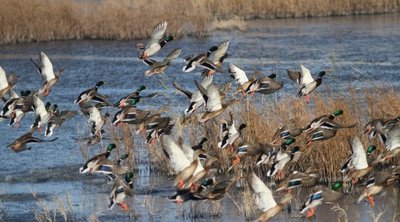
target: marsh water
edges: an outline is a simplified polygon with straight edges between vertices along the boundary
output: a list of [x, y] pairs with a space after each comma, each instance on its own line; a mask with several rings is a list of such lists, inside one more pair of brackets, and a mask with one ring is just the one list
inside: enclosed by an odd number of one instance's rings
[[[73, 102], [80, 92], [93, 86], [99, 79], [108, 82], [100, 91], [114, 101], [131, 92], [141, 85], [146, 85], [146, 93], [160, 92], [156, 98], [141, 101], [141, 108], [155, 109], [167, 104], [174, 111], [182, 112], [186, 105], [186, 98], [176, 92], [171, 83], [175, 79], [192, 91], [195, 87], [192, 80], [201, 78], [199, 73], [183, 73], [184, 57], [191, 54], [205, 51], [211, 46], [225, 40], [230, 41], [228, 62], [232, 62], [245, 70], [259, 70], [267, 74], [275, 72], [281, 81], [288, 82], [278, 95], [295, 95], [297, 87], [291, 83], [285, 74], [285, 69], [298, 69], [300, 62], [315, 72], [326, 69], [331, 71], [318, 93], [346, 92], [347, 88], [364, 89], [377, 86], [399, 88], [400, 84], [400, 14], [297, 19], [262, 20], [247, 21], [247, 31], [223, 30], [212, 31], [207, 38], [200, 39], [185, 37], [171, 42], [155, 58], [159, 60], [174, 48], [181, 47], [183, 51], [181, 57], [174, 62], [164, 75], [149, 77], [143, 75], [147, 67], [137, 60], [136, 41], [102, 41], [98, 40], [58, 41], [0, 46], [0, 65], [8, 72], [18, 73], [17, 91], [28, 89], [35, 90], [41, 86], [41, 78], [28, 59], [32, 57], [38, 60], [38, 53], [43, 50], [52, 60], [54, 68], [63, 68], [65, 73], [45, 101], [57, 103], [60, 109], [79, 110]], [[143, 139], [136, 139], [138, 169], [135, 173], [135, 196], [126, 200], [133, 210], [127, 214], [116, 208], [111, 211], [107, 209], [109, 193], [112, 185], [107, 183], [102, 176], [87, 176], [79, 174], [78, 169], [84, 162], [79, 145], [74, 139], [90, 135], [86, 117], [79, 115], [69, 120], [54, 133], [60, 138], [52, 143], [33, 145], [31, 150], [19, 153], [12, 152], [5, 146], [27, 131], [33, 120], [33, 115], [27, 115], [19, 128], [10, 128], [5, 120], [0, 125], [0, 221], [35, 221], [34, 212], [43, 212], [46, 205], [51, 211], [57, 207], [57, 200], [61, 200], [73, 215], [68, 215], [68, 220], [86, 221], [95, 216], [101, 221], [116, 221], [147, 220], [162, 221], [244, 221], [245, 217], [231, 198], [225, 197], [220, 203], [221, 210], [215, 215], [209, 209], [209, 203], [201, 203], [201, 210], [191, 203], [176, 206], [165, 198], [175, 193], [169, 177], [150, 171], [146, 148]], [[358, 205], [354, 196], [348, 196], [340, 204], [347, 212], [350, 221], [373, 221], [372, 216], [384, 211], [381, 221], [393, 220], [393, 213], [399, 206], [398, 188], [388, 190], [386, 195], [377, 198], [377, 207], [372, 211], [366, 201]], [[339, 212], [330, 211], [331, 206], [319, 207], [315, 221], [337, 221]], [[291, 216], [284, 212], [273, 221], [304, 221], [297, 216], [297, 210], [294, 206]], [[109, 141], [90, 147], [91, 156], [98, 153]], [[215, 82], [221, 83], [231, 81], [227, 73], [215, 76]], [[58, 212], [55, 217], [59, 221], [65, 220]], [[308, 191], [303, 190], [301, 202]], [[200, 213], [193, 215], [194, 208]], [[111, 113], [118, 111], [111, 109]]]

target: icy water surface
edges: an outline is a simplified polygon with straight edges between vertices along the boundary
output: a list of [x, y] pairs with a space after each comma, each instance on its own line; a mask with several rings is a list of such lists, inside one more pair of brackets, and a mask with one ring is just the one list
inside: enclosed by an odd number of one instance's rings
[[[230, 40], [229, 56], [226, 62], [231, 62], [248, 71], [261, 70], [264, 74], [277, 73], [281, 81], [288, 82], [285, 70], [298, 68], [301, 62], [314, 73], [324, 69], [331, 71], [318, 92], [347, 90], [350, 86], [361, 90], [379, 86], [399, 88], [400, 52], [400, 14], [387, 15], [299, 19], [259, 20], [248, 22], [247, 32], [233, 31], [213, 31], [207, 39], [195, 39], [187, 37], [169, 43], [156, 59], [160, 59], [175, 48], [182, 47], [183, 53], [172, 65], [165, 76], [144, 77], [146, 66], [136, 59], [135, 41], [56, 41], [45, 43], [34, 43], [5, 46], [0, 46], [0, 65], [8, 72], [16, 72], [19, 77], [15, 90], [38, 89], [41, 85], [41, 78], [28, 59], [32, 57], [36, 59], [39, 52], [44, 51], [51, 59], [55, 68], [63, 68], [65, 73], [46, 101], [57, 103], [60, 109], [78, 110], [73, 101], [81, 91], [94, 86], [97, 81], [103, 80], [108, 83], [101, 88], [101, 93], [109, 95], [111, 100], [115, 101], [144, 83], [147, 87], [146, 93], [160, 92], [161, 96], [148, 100], [141, 101], [141, 108], [155, 108], [167, 105], [178, 111], [185, 110], [186, 98], [175, 93], [170, 83], [175, 79], [190, 89], [194, 89], [193, 79], [199, 78], [199, 73], [181, 73], [184, 62], [182, 58], [191, 54], [205, 51], [212, 45], [225, 40]], [[139, 170], [135, 178], [136, 196], [127, 201], [135, 210], [129, 214], [122, 213], [119, 209], [107, 210], [107, 201], [111, 186], [101, 177], [79, 175], [78, 170], [84, 161], [79, 147], [74, 139], [88, 134], [89, 127], [85, 117], [77, 116], [67, 122], [54, 133], [60, 138], [55, 142], [33, 146], [31, 151], [16, 153], [12, 152], [5, 146], [28, 130], [33, 121], [33, 115], [27, 115], [19, 128], [9, 128], [5, 120], [0, 123], [0, 144], [2, 148], [0, 156], [0, 221], [33, 221], [33, 211], [44, 211], [41, 202], [53, 209], [58, 198], [72, 209], [74, 216], [68, 219], [87, 220], [93, 214], [102, 221], [158, 220], [232, 221], [245, 220], [241, 212], [228, 196], [221, 201], [222, 212], [211, 218], [207, 215], [213, 215], [208, 203], [201, 203], [200, 216], [193, 218], [190, 213], [196, 207], [189, 203], [179, 206], [169, 203], [165, 197], [173, 194], [172, 181], [166, 176], [149, 173], [146, 149], [139, 149]], [[350, 221], [372, 221], [370, 209], [366, 203], [356, 204], [355, 197], [349, 196], [342, 201], [341, 206], [347, 210]], [[398, 208], [399, 199], [397, 189], [388, 191], [391, 198], [378, 197], [376, 212], [386, 209], [381, 221], [391, 221], [394, 209]], [[331, 205], [318, 209], [316, 221], [337, 221], [337, 213], [330, 211]], [[296, 85], [288, 83], [279, 95], [287, 93], [294, 97], [296, 91]], [[303, 221], [303, 219], [281, 214], [275, 221]], [[221, 83], [231, 81], [227, 74], [215, 76], [215, 82]], [[90, 150], [94, 154], [100, 151], [99, 144]], [[143, 141], [139, 139], [138, 144], [145, 148]], [[57, 213], [57, 220], [65, 220]], [[116, 110], [110, 110], [113, 115]]]

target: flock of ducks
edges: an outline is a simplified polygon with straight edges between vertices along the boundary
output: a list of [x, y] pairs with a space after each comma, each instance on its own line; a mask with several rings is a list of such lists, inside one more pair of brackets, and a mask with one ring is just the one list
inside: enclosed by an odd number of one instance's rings
[[[217, 73], [224, 73], [223, 62], [228, 56], [229, 41], [225, 41], [218, 45], [210, 47], [208, 51], [186, 57], [183, 72], [201, 71], [202, 81], [194, 80], [196, 90], [192, 92], [184, 88], [176, 80], [171, 84], [188, 99], [188, 105], [184, 112], [185, 116], [197, 116], [198, 124], [204, 124], [209, 121], [220, 124], [219, 142], [211, 145], [228, 152], [231, 166], [227, 174], [232, 171], [246, 170], [248, 183], [255, 195], [257, 208], [262, 212], [256, 221], [266, 221], [280, 213], [293, 197], [292, 190], [301, 186], [312, 187], [313, 191], [305, 201], [300, 212], [310, 218], [315, 214], [315, 207], [324, 203], [339, 201], [345, 193], [341, 192], [342, 182], [336, 182], [330, 187], [318, 184], [320, 177], [309, 169], [304, 172], [284, 172], [288, 165], [301, 159], [301, 149], [296, 144], [296, 136], [305, 135], [307, 145], [314, 142], [333, 138], [339, 130], [354, 127], [355, 124], [343, 125], [336, 122], [336, 118], [343, 114], [342, 110], [318, 117], [303, 128], [279, 127], [271, 143], [260, 143], [256, 141], [245, 141], [241, 135], [247, 126], [244, 122], [237, 127], [238, 121], [234, 119], [232, 111], [227, 112], [229, 117], [222, 115], [230, 107], [242, 101], [238, 98], [228, 99], [231, 84], [215, 85], [212, 77]], [[143, 86], [113, 103], [98, 91], [105, 82], [99, 81], [92, 87], [79, 94], [74, 102], [90, 123], [90, 136], [84, 139], [89, 146], [101, 142], [104, 132], [103, 126], [111, 119], [112, 125], [119, 126], [125, 124], [135, 125], [137, 133], [144, 134], [147, 145], [160, 144], [170, 166], [176, 174], [175, 183], [178, 192], [169, 198], [173, 201], [179, 203], [191, 200], [220, 200], [237, 182], [238, 176], [222, 176], [218, 174], [222, 160], [207, 152], [203, 145], [208, 139], [203, 137], [198, 144], [191, 146], [180, 136], [176, 141], [172, 135], [175, 119], [164, 114], [165, 108], [155, 110], [143, 110], [136, 107], [142, 99], [155, 97], [157, 93], [141, 95], [147, 87]], [[39, 64], [31, 59], [34, 66], [43, 77], [43, 85], [36, 91], [27, 90], [16, 93], [13, 89], [16, 83], [15, 75], [6, 74], [0, 66], [0, 96], [4, 102], [0, 115], [1, 119], [8, 119], [10, 126], [17, 127], [27, 113], [34, 112], [35, 120], [28, 132], [8, 145], [15, 153], [31, 149], [29, 144], [54, 141], [59, 137], [44, 139], [32, 136], [35, 132], [44, 133], [44, 137], [52, 137], [55, 131], [68, 119], [78, 114], [74, 111], [58, 109], [58, 105], [43, 101], [50, 93], [62, 76], [63, 70], [54, 71], [51, 61], [45, 53], [41, 51]], [[349, 143], [352, 153], [340, 170], [344, 175], [343, 182], [360, 183], [373, 171], [375, 176], [369, 178], [357, 202], [367, 198], [373, 208], [374, 204], [373, 197], [399, 180], [400, 166], [387, 167], [384, 171], [374, 171], [379, 164], [386, 163], [400, 153], [400, 116], [392, 119], [373, 119], [365, 125], [365, 132], [371, 140], [378, 136], [386, 151], [377, 155], [376, 146], [369, 146], [366, 150], [358, 137], [349, 138]], [[128, 205], [124, 202], [125, 196], [133, 194], [133, 172], [123, 163], [130, 153], [124, 154], [114, 161], [110, 157], [117, 144], [110, 144], [105, 152], [96, 155], [89, 159], [78, 171], [83, 174], [103, 174], [114, 184], [109, 198], [109, 209], [118, 204], [122, 210], [128, 210]], [[168, 67], [183, 52], [179, 48], [172, 51], [161, 61], [156, 61], [150, 58], [161, 50], [173, 37], [165, 34], [167, 23], [163, 22], [157, 26], [146, 45], [139, 44], [139, 59], [150, 68], [143, 74], [150, 76], [166, 72]], [[234, 93], [240, 93], [244, 97], [259, 94], [269, 95], [283, 88], [283, 83], [278, 81], [276, 74], [260, 77], [261, 73], [254, 72], [250, 79], [244, 70], [230, 62], [228, 72], [238, 86]], [[288, 77], [299, 85], [298, 97], [305, 97], [308, 104], [312, 92], [321, 85], [325, 71], [319, 72], [316, 78], [312, 77], [310, 70], [300, 64], [300, 71], [288, 70]], [[282, 192], [283, 196], [278, 204], [274, 199], [272, 191], [252, 169], [260, 165], [268, 166], [267, 177], [280, 182], [275, 192]], [[241, 168], [235, 167], [243, 163], [242, 158], [251, 158], [254, 164]], [[119, 110], [113, 115], [102, 112], [102, 107], [113, 107]]]

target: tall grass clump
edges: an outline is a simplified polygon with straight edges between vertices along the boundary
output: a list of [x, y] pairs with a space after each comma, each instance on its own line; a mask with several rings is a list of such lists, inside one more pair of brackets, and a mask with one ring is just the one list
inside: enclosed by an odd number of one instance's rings
[[201, 1], [191, 0], [184, 1], [180, 0], [163, 1], [131, 0], [122, 0], [118, 1], [108, 0], [94, 1], [90, 0], [74, 1], [49, 0], [0, 0], [0, 44], [71, 39], [105, 39], [128, 40], [148, 37], [156, 25], [162, 21], [169, 21], [168, 32], [176, 36], [189, 35], [203, 36], [215, 29], [234, 29], [245, 30], [244, 19], [259, 18], [276, 18], [366, 14], [398, 12], [400, 7], [400, 0], [339, 0], [335, 1], [325, 0], [257, 0], [253, 1], [231, 0], [222, 0], [218, 1], [208, 0]]
[[[363, 133], [365, 124], [373, 118], [392, 118], [398, 116], [400, 112], [400, 96], [394, 89], [371, 89], [364, 92], [355, 92], [355, 90], [349, 90], [346, 95], [338, 95], [332, 92], [332, 97], [315, 94], [310, 104], [306, 104], [304, 100], [295, 98], [291, 96], [282, 96], [276, 100], [272, 101], [271, 97], [264, 98], [263, 106], [260, 105], [260, 101], [255, 98], [248, 98], [231, 108], [237, 126], [245, 122], [247, 126], [242, 133], [242, 142], [270, 143], [278, 127], [285, 125], [290, 128], [307, 126], [310, 121], [319, 116], [329, 114], [341, 108], [345, 113], [334, 120], [343, 125], [357, 125], [352, 128], [339, 129], [335, 137], [327, 140], [314, 142], [308, 147], [303, 134], [296, 138], [295, 145], [299, 146], [303, 154], [299, 162], [289, 165], [289, 170], [298, 170], [303, 171], [310, 167], [326, 181], [336, 180], [341, 178], [340, 168], [351, 153], [351, 149], [348, 140], [356, 136], [360, 137], [365, 147], [372, 144], [376, 145], [379, 153], [384, 151], [384, 145], [377, 139], [369, 141], [367, 135]], [[183, 129], [189, 141], [197, 141], [205, 135], [209, 140], [205, 143], [205, 150], [211, 155], [217, 156], [221, 163], [220, 170], [225, 171], [231, 166], [230, 160], [233, 154], [226, 149], [216, 147], [220, 136], [218, 123], [211, 121], [201, 125], [194, 121]], [[250, 167], [262, 173], [267, 173], [265, 167], [255, 167], [256, 157], [247, 157], [242, 160], [245, 165], [238, 167], [245, 170]], [[392, 163], [397, 163], [399, 158], [395, 158]], [[220, 119], [230, 118], [226, 116]]]

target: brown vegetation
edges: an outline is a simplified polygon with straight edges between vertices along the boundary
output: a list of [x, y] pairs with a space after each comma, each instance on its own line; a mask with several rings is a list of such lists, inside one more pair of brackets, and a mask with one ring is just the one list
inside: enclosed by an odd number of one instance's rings
[[108, 39], [127, 40], [147, 37], [158, 23], [165, 20], [169, 23], [168, 32], [177, 36], [188, 34], [190, 35], [203, 36], [213, 29], [235, 28], [241, 30], [245, 29], [244, 19], [257, 18], [275, 18], [320, 16], [366, 14], [398, 12], [400, 7], [400, 0], [339, 0], [335, 1], [323, 0], [289, 0], [285, 1], [277, 0], [257, 0], [251, 1], [233, 0], [223, 0], [217, 1], [209, 0], [199, 1], [191, 0], [187, 1], [179, 0], [168, 1], [124, 0], [119, 1], [107, 0], [94, 1], [90, 0], [78, 1], [43, 0], [0, 0], [0, 44], [41, 41], [73, 39]]
[[[301, 147], [303, 155], [299, 162], [291, 165], [289, 169], [303, 171], [310, 166], [326, 181], [341, 180], [340, 168], [351, 152], [348, 139], [356, 136], [360, 137], [365, 147], [372, 144], [378, 146], [378, 152], [382, 152], [384, 148], [382, 144], [378, 139], [369, 142], [367, 135], [363, 134], [365, 124], [373, 118], [392, 118], [398, 116], [400, 112], [400, 96], [393, 89], [375, 89], [364, 92], [349, 91], [344, 95], [339, 95], [332, 91], [333, 98], [315, 94], [312, 98], [312, 103], [307, 105], [303, 99], [298, 99], [292, 96], [284, 97], [275, 100], [274, 96], [263, 98], [262, 104], [256, 103], [250, 97], [247, 102], [239, 103], [233, 110], [236, 123], [246, 123], [248, 127], [243, 130], [243, 141], [255, 141], [265, 143], [271, 142], [273, 135], [278, 127], [285, 125], [289, 127], [304, 127], [313, 119], [321, 115], [329, 114], [341, 108], [345, 113], [337, 118], [337, 122], [346, 125], [358, 124], [354, 128], [340, 129], [335, 137], [328, 140], [313, 142], [311, 146], [306, 146], [304, 138], [300, 136], [296, 138], [295, 144]], [[204, 144], [209, 155], [217, 156], [221, 163], [221, 170], [226, 171], [231, 165], [230, 158], [232, 154], [226, 149], [217, 148], [219, 137], [219, 125], [211, 121], [201, 125], [192, 118], [187, 126], [182, 126], [177, 120], [174, 132], [182, 132], [192, 144], [196, 144], [205, 135], [209, 140]], [[168, 161], [161, 151], [161, 147], [152, 145], [149, 148], [149, 158], [153, 170], [160, 170], [167, 174], [172, 172], [168, 167]], [[244, 162], [255, 167], [256, 158], [248, 157]], [[266, 168], [256, 169], [266, 174]]]

